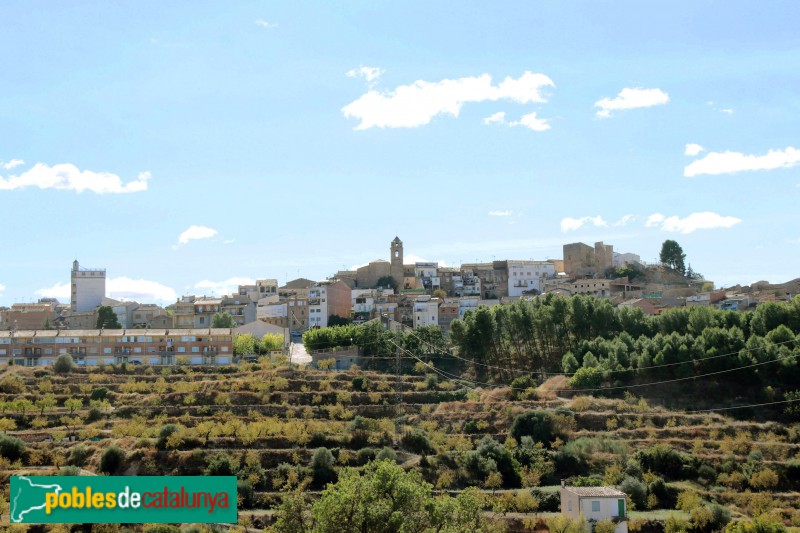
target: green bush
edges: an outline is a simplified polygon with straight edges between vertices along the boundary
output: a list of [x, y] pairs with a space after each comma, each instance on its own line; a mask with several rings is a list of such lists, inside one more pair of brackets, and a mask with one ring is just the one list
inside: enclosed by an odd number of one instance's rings
[[21, 440], [15, 437], [7, 435], [0, 435], [0, 456], [7, 458], [12, 462], [25, 457], [26, 447], [25, 443]]
[[632, 477], [626, 477], [620, 485], [620, 490], [628, 495], [630, 499], [638, 509], [644, 509], [646, 504], [647, 488], [645, 484], [641, 481]]
[[101, 400], [106, 399], [108, 391], [108, 387], [99, 387], [95, 388], [91, 391], [90, 400]]
[[81, 469], [76, 466], [65, 466], [60, 469], [59, 474], [61, 476], [80, 476]]
[[205, 471], [205, 475], [210, 476], [237, 476], [238, 466], [232, 458], [228, 455], [223, 453], [215, 456], [209, 460], [208, 464]]
[[313, 475], [313, 481], [316, 486], [323, 486], [330, 482], [335, 482], [337, 477], [334, 467], [335, 460], [331, 451], [324, 446], [315, 450], [310, 465]]
[[514, 379], [511, 384], [511, 396], [513, 400], [517, 400], [525, 396], [528, 389], [535, 389], [537, 386], [536, 379], [531, 376], [523, 376]]
[[162, 427], [159, 431], [156, 446], [157, 450], [166, 450], [168, 438], [180, 428], [174, 424], [167, 424]]
[[251, 483], [246, 480], [239, 480], [237, 483], [237, 493], [240, 498], [241, 506], [247, 509], [254, 507], [255, 503], [255, 491]]
[[60, 354], [57, 358], [54, 364], [54, 371], [59, 374], [63, 374], [70, 373], [74, 369], [75, 365], [72, 356], [69, 354]]
[[529, 436], [536, 442], [541, 442], [548, 446], [553, 439], [553, 418], [550, 413], [543, 411], [531, 411], [518, 415], [513, 421], [509, 433], [517, 442], [521, 441], [522, 437]]
[[570, 388], [578, 390], [587, 389], [595, 389], [601, 386], [602, 380], [602, 373], [597, 367], [580, 367], [574, 374], [569, 383]]
[[91, 455], [93, 453], [82, 444], [78, 444], [70, 450], [69, 460], [69, 464], [79, 467], [85, 465], [86, 461]]
[[375, 459], [379, 461], [384, 460], [389, 460], [393, 462], [397, 462], [397, 453], [392, 448], [388, 447], [384, 447], [376, 454]]
[[107, 474], [112, 475], [121, 470], [124, 466], [126, 460], [126, 456], [124, 451], [115, 445], [112, 445], [102, 453], [100, 463], [100, 471]]
[[431, 454], [434, 450], [427, 435], [421, 429], [415, 429], [410, 433], [406, 434], [401, 438], [401, 443], [404, 448], [413, 453], [422, 454]]

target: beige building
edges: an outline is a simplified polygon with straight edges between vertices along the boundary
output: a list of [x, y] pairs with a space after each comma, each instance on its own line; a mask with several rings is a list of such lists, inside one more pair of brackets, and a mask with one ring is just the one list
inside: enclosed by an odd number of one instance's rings
[[606, 245], [601, 241], [594, 244], [594, 248], [582, 243], [577, 243], [565, 244], [563, 247], [564, 259], [564, 270], [568, 276], [581, 278], [584, 277], [602, 277], [606, 275], [606, 270], [613, 268], [613, 260], [614, 254], [612, 245]]
[[48, 323], [52, 328], [56, 317], [53, 305], [45, 303], [19, 303], [11, 305], [11, 308], [1, 311], [0, 324], [2, 324], [2, 329], [13, 329], [24, 330], [43, 329]]
[[615, 533], [627, 533], [628, 529], [627, 524], [628, 517], [627, 498], [626, 494], [612, 487], [578, 487], [564, 486], [563, 481], [560, 489], [561, 513], [573, 519], [584, 519], [591, 523], [603, 520], [611, 520], [616, 524]]
[[224, 365], [233, 363], [233, 341], [230, 329], [205, 329], [173, 330], [139, 329], [119, 330], [32, 330], [12, 332], [0, 331], [0, 363], [7, 363], [13, 359], [14, 363], [21, 366], [39, 366], [52, 365], [60, 354], [70, 354], [78, 366], [92, 366], [104, 364], [138, 363], [142, 364], [163, 365], [182, 363], [196, 365]]

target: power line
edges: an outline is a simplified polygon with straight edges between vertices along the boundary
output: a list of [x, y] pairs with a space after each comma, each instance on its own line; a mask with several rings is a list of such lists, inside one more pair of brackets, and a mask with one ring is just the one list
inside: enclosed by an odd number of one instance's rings
[[[607, 370], [606, 373], [624, 373], [642, 371], [681, 365], [699, 363], [724, 357], [728, 357], [738, 355], [743, 352], [748, 352], [757, 351], [763, 349], [761, 346], [756, 348], [744, 348], [736, 352], [731, 352], [708, 357], [700, 359], [694, 359], [678, 362], [619, 370]], [[446, 352], [448, 356], [476, 365], [503, 371], [508, 371], [520, 373], [531, 374], [532, 372], [490, 365], [467, 359], [456, 355], [451, 351], [441, 350], [433, 344], [422, 338], [409, 327], [391, 319], [389, 320], [398, 323], [409, 334], [414, 336], [423, 343], [439, 352]], [[550, 376], [572, 376], [576, 373], [564, 373], [536, 372], [539, 374]], [[790, 340], [771, 343], [771, 345], [776, 346], [796, 342], [795, 338]]]

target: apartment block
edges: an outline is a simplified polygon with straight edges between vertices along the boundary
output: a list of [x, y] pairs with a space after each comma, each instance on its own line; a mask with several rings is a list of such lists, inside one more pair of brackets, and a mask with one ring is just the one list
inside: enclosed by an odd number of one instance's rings
[[233, 342], [231, 329], [202, 329], [181, 330], [132, 329], [108, 330], [42, 330], [0, 331], [0, 363], [7, 363], [12, 359], [17, 366], [41, 366], [52, 365], [60, 354], [70, 354], [78, 366], [131, 363], [158, 365], [186, 364], [199, 365], [225, 365], [233, 363]]

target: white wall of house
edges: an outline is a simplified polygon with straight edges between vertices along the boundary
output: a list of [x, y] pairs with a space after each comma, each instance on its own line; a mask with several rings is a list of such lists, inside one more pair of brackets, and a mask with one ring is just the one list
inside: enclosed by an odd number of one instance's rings
[[543, 291], [543, 280], [555, 276], [555, 264], [544, 261], [524, 261], [508, 260], [508, 295], [512, 297], [521, 296], [527, 291], [535, 290], [541, 292]]

